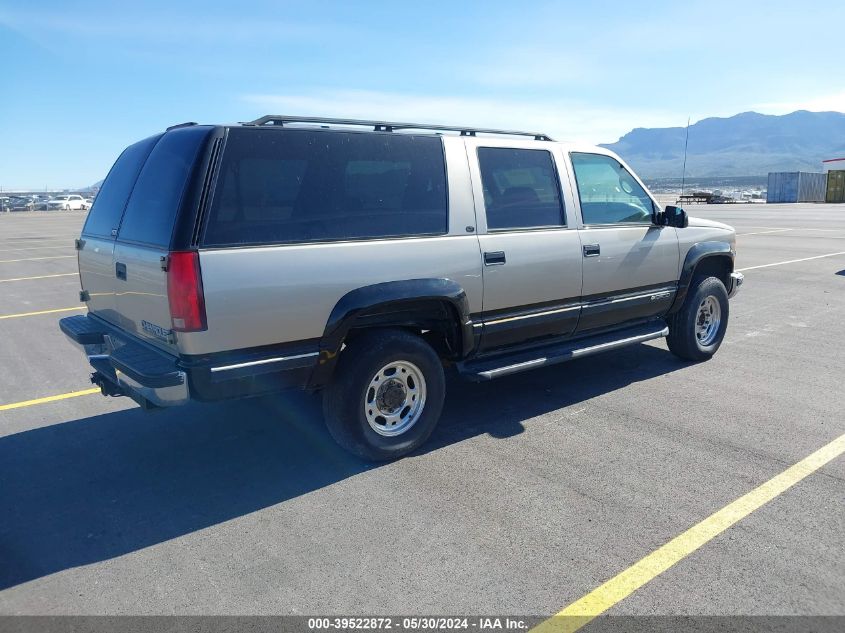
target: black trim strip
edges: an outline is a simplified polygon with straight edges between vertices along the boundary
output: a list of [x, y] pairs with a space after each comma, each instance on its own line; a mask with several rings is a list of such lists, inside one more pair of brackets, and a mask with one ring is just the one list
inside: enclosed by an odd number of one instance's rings
[[196, 210], [190, 242], [191, 247], [195, 248], [199, 245], [201, 230], [204, 220], [210, 206], [210, 201], [212, 193], [212, 188], [216, 183], [217, 177], [219, 170], [219, 160], [221, 153], [223, 142], [223, 132], [214, 134], [210, 152], [205, 165], [205, 176]]
[[474, 329], [481, 331], [478, 351], [484, 353], [511, 346], [534, 342], [547, 338], [565, 338], [576, 332], [582, 332], [664, 314], [670, 305], [676, 290], [676, 283], [672, 281], [626, 289], [622, 292], [597, 294], [584, 297], [579, 301], [571, 298], [493, 311], [474, 316]]
[[502, 321], [515, 319], [528, 318], [532, 316], [543, 316], [548, 312], [562, 311], [604, 303], [609, 303], [627, 300], [640, 295], [655, 294], [665, 291], [674, 292], [677, 286], [676, 282], [671, 281], [625, 289], [624, 291], [612, 293], [599, 293], [578, 298], [561, 299], [487, 311], [471, 315], [475, 326], [487, 325]]
[[319, 350], [319, 339], [310, 339], [236, 350], [231, 350], [209, 354], [185, 355], [180, 355], [180, 366], [186, 369], [206, 369], [211, 371], [217, 367], [220, 374], [219, 368], [226, 368], [236, 365], [259, 367], [266, 365], [268, 360], [282, 358], [289, 358], [312, 354], [316, 355]]
[[676, 282], [664, 282], [664, 283], [627, 290], [623, 293], [586, 296], [577, 328], [577, 332], [583, 332], [652, 317], [665, 315], [671, 304], [676, 292]]

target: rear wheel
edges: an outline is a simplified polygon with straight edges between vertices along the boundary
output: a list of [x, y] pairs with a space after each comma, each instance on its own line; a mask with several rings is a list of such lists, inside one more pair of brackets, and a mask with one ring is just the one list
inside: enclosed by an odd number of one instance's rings
[[341, 355], [333, 379], [323, 392], [323, 411], [330, 434], [344, 448], [365, 459], [377, 461], [395, 459], [413, 451], [429, 437], [439, 421], [445, 394], [445, 382], [442, 364], [433, 349], [418, 336], [399, 330], [373, 330], [354, 338]]
[[699, 361], [707, 360], [713, 356], [721, 344], [726, 331], [729, 313], [729, 301], [727, 292], [722, 281], [715, 277], [704, 277], [696, 279], [686, 298], [682, 308], [668, 318], [669, 332], [667, 339], [668, 347], [675, 355], [688, 360]]

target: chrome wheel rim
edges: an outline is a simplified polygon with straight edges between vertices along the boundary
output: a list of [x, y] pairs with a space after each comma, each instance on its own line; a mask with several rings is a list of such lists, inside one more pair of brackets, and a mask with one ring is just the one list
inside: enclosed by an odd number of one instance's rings
[[718, 300], [713, 296], [707, 296], [702, 301], [699, 306], [696, 316], [695, 325], [695, 331], [696, 337], [700, 345], [705, 346], [711, 345], [715, 340], [717, 336], [721, 322], [721, 309]]
[[384, 366], [371, 378], [364, 399], [364, 414], [371, 428], [379, 435], [393, 437], [407, 432], [417, 421], [421, 415], [425, 405], [426, 393], [426, 384], [421, 370], [415, 365], [407, 361], [395, 361]]

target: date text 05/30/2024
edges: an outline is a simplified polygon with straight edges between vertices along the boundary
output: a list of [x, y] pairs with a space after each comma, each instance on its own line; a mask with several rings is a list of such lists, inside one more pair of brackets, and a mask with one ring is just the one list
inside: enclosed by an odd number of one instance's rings
[[529, 624], [520, 618], [478, 616], [474, 617], [433, 617], [421, 616], [396, 618], [390, 617], [317, 617], [308, 619], [308, 628], [313, 631], [330, 630], [475, 630], [483, 631], [504, 630], [520, 631], [529, 629]]

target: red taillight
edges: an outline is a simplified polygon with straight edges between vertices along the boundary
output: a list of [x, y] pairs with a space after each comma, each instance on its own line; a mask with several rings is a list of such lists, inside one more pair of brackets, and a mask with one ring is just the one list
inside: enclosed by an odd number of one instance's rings
[[194, 251], [170, 253], [167, 266], [167, 278], [168, 298], [173, 330], [185, 332], [206, 330], [206, 316], [198, 253]]

